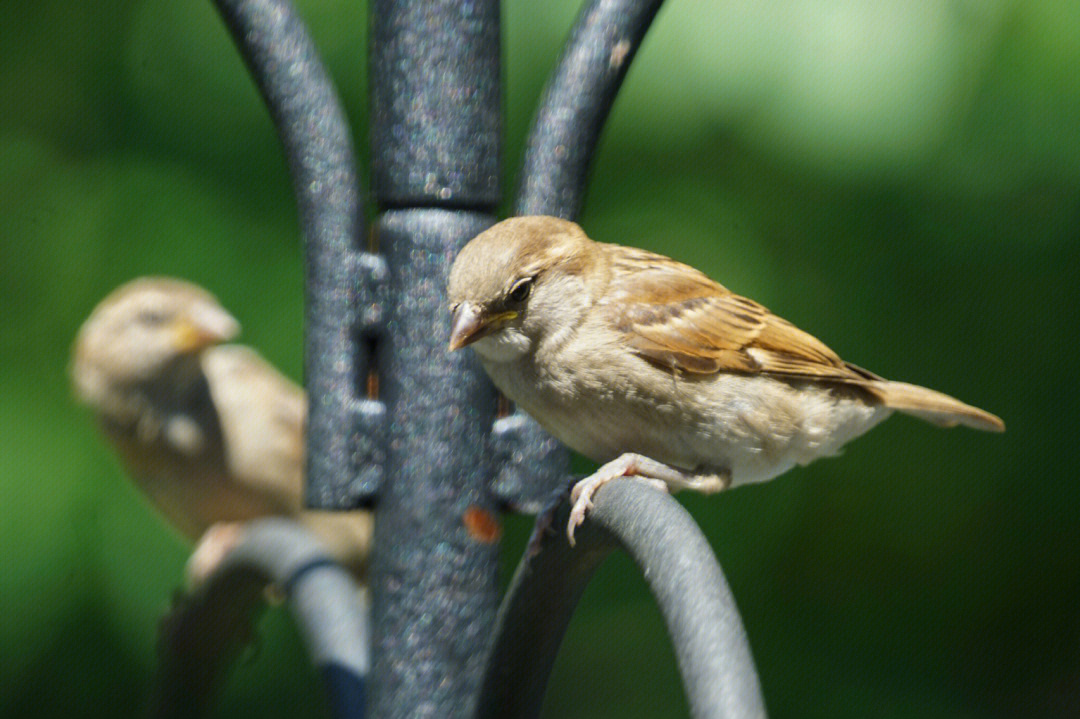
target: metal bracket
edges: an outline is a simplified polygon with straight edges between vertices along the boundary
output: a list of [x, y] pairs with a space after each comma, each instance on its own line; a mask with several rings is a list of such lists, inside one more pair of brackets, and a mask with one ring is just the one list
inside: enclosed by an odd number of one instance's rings
[[493, 493], [505, 507], [513, 511], [528, 514], [537, 514], [569, 473], [569, 451], [546, 432], [529, 416], [519, 411], [496, 420], [489, 439], [491, 447], [490, 453], [495, 470], [492, 485]]
[[389, 283], [390, 271], [385, 258], [381, 255], [366, 251], [350, 254], [347, 261], [348, 268], [346, 273], [352, 282], [348, 301], [351, 323], [359, 333], [370, 336], [381, 333], [387, 320], [387, 307], [392, 297]]

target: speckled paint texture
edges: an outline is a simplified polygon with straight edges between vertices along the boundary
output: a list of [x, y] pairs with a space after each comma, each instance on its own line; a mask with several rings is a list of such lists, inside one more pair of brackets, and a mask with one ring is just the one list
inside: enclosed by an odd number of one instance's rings
[[370, 7], [371, 65], [371, 141], [376, 157], [372, 175], [374, 192], [380, 204], [398, 206], [431, 206], [481, 209], [494, 207], [500, 198], [501, 95], [499, 3], [492, 0], [375, 0]]
[[390, 267], [395, 301], [389, 309], [385, 334], [379, 344], [380, 394], [388, 412], [388, 471], [379, 499], [375, 525], [375, 555], [372, 569], [375, 666], [372, 678], [372, 715], [392, 717], [463, 717], [477, 687], [497, 605], [498, 543], [477, 536], [466, 519], [478, 510], [494, 516], [497, 506], [487, 483], [491, 468], [486, 447], [496, 408], [495, 392], [472, 353], [447, 351], [449, 313], [445, 297], [446, 275], [459, 247], [493, 222], [491, 215], [435, 209], [386, 211], [377, 224], [378, 240]]
[[468, 240], [492, 224], [499, 193], [501, 128], [499, 10], [498, 0], [378, 0], [370, 5], [373, 187], [376, 202], [385, 210], [376, 224], [376, 242], [389, 267], [389, 294], [384, 325], [376, 345], [380, 400], [386, 407], [386, 472], [378, 499], [372, 572], [374, 661], [369, 710], [372, 716], [409, 718], [470, 716], [498, 603], [497, 577], [499, 549], [496, 526], [479, 533], [477, 517], [497, 519], [488, 441], [495, 415], [494, 390], [472, 354], [447, 351], [449, 312], [446, 301], [446, 279], [455, 254]]

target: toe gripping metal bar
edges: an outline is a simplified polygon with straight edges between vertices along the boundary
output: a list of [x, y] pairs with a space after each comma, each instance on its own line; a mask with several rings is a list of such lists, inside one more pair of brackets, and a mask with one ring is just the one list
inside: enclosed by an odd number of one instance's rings
[[152, 715], [161, 719], [204, 716], [223, 669], [228, 666], [253, 636], [253, 625], [270, 584], [284, 591], [289, 608], [305, 639], [305, 644], [322, 676], [333, 717], [355, 719], [364, 717], [365, 677], [369, 669], [366, 598], [347, 571], [339, 566], [310, 532], [287, 519], [263, 519], [250, 524], [239, 544], [233, 547], [205, 585], [189, 595], [178, 598], [171, 612], [163, 619], [159, 631], [159, 668]]
[[617, 547], [627, 552], [641, 569], [658, 603], [673, 643], [692, 715], [697, 719], [764, 718], [765, 713], [751, 653], [734, 599], [710, 547], [690, 515], [671, 496], [635, 481], [615, 481], [606, 485], [595, 497], [595, 506], [576, 535], [577, 545], [569, 548], [565, 534], [569, 506], [562, 501], [549, 526], [538, 527], [529, 551], [518, 567], [498, 616], [496, 634], [479, 700], [477, 719], [520, 719], [539, 716], [547, 680], [573, 611], [595, 569]]

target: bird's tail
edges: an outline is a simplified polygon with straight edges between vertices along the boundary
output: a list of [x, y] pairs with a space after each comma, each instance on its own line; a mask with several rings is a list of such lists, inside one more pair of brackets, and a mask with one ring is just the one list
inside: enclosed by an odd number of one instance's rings
[[914, 416], [942, 427], [949, 427], [961, 424], [979, 430], [998, 432], [1004, 431], [1005, 426], [1002, 420], [994, 414], [966, 404], [945, 394], [919, 386], [900, 382], [880, 380], [869, 382], [864, 386], [885, 406]]

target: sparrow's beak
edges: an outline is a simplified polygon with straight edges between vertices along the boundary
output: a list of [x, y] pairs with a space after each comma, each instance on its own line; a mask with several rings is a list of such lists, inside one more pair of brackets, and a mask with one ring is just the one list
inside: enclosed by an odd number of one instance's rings
[[507, 311], [491, 315], [487, 314], [480, 308], [468, 302], [463, 302], [453, 311], [449, 351], [455, 351], [471, 344], [485, 337], [498, 330], [508, 321], [518, 317], [519, 313], [515, 311]]
[[482, 309], [468, 302], [463, 302], [454, 309], [451, 324], [451, 334], [449, 344], [449, 351], [456, 351], [482, 338], [489, 330], [490, 325], [485, 320]]
[[194, 307], [191, 312], [177, 319], [172, 325], [173, 343], [177, 351], [184, 354], [196, 352], [214, 344], [232, 339], [239, 333], [240, 324], [222, 308], [210, 305]]

